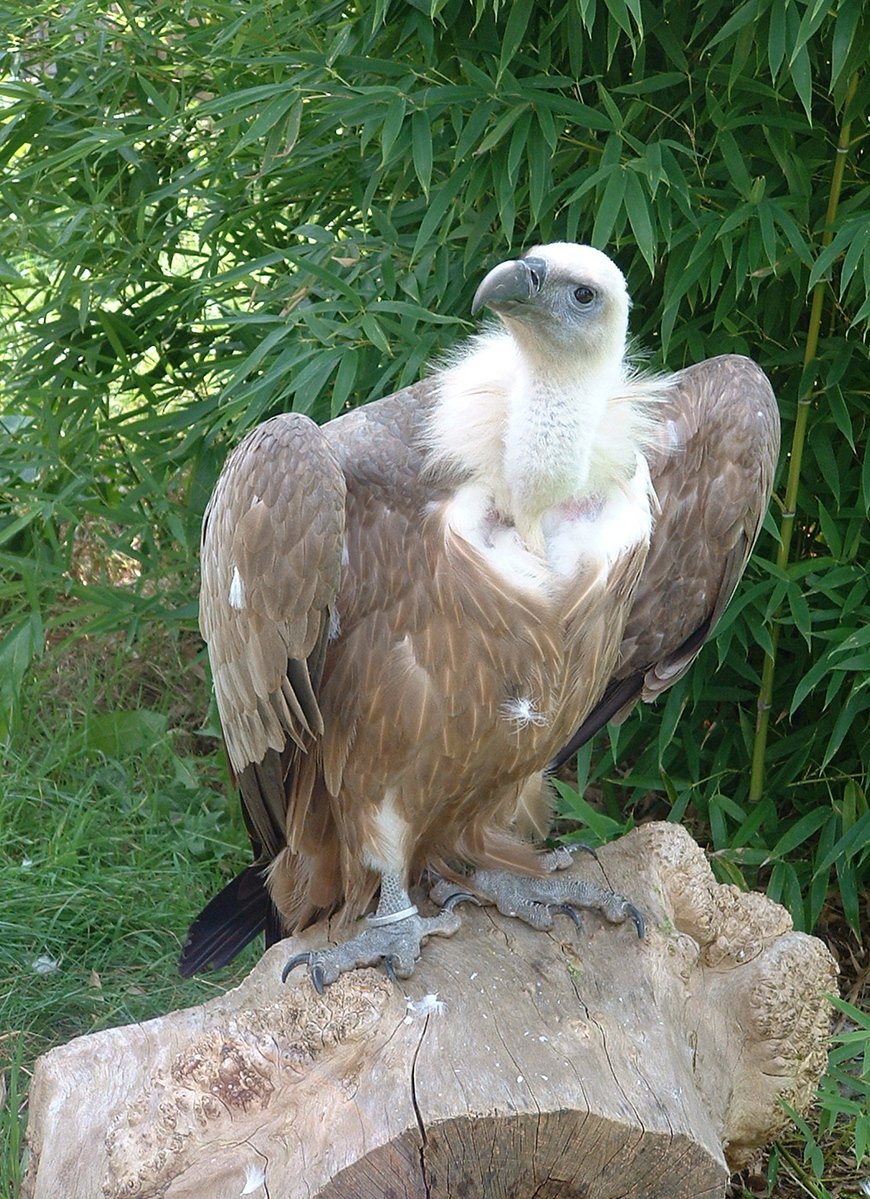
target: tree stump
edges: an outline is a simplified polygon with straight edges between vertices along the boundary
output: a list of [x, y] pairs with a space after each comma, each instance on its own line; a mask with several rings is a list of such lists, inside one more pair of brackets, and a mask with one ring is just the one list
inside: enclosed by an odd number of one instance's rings
[[267, 1199], [569, 1199], [676, 1199], [723, 1195], [728, 1177], [787, 1123], [778, 1099], [804, 1110], [825, 1067], [829, 1007], [824, 995], [835, 987], [836, 966], [821, 941], [793, 931], [786, 911], [763, 896], [716, 884], [702, 852], [680, 825], [647, 824], [599, 851], [599, 862], [581, 854], [572, 870], [622, 891], [647, 914], [647, 938], [589, 914], [580, 933], [562, 916], [551, 933], [539, 933], [488, 908], [462, 907], [463, 926], [453, 939], [432, 938], [403, 993], [374, 969], [346, 975], [319, 997], [302, 970], [283, 986], [279, 975], [288, 956], [327, 939], [322, 926], [272, 948], [239, 987], [203, 1005], [150, 1021], [79, 1038], [38, 1060], [31, 1090], [25, 1199], [114, 1199], [121, 1196], [218, 1199], [250, 1195]]

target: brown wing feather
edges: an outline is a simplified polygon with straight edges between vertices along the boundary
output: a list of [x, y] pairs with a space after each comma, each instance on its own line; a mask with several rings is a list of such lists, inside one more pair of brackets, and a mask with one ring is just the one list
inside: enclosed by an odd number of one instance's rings
[[623, 718], [640, 698], [650, 701], [684, 675], [724, 611], [744, 571], [769, 502], [779, 450], [780, 424], [775, 398], [767, 378], [755, 363], [738, 355], [726, 355], [704, 361], [675, 375], [672, 389], [663, 400], [662, 442], [649, 463], [661, 509], [623, 636], [618, 663], [605, 697], [551, 764], [557, 768], [609, 720]]
[[317, 695], [332, 607], [339, 587], [344, 524], [345, 480], [338, 462], [320, 428], [301, 414], [283, 414], [254, 429], [229, 457], [207, 510], [203, 528], [200, 627], [208, 646], [220, 716], [231, 765], [239, 780], [246, 820], [257, 850], [270, 860], [284, 845], [287, 828], [297, 816], [287, 808], [298, 798], [293, 789], [294, 762], [324, 731]]

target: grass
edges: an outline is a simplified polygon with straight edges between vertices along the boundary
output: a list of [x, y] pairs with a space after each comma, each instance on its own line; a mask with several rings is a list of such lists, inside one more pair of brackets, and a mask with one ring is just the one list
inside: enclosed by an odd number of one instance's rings
[[[196, 713], [206, 712], [207, 695], [200, 666], [183, 643], [151, 647], [134, 658], [122, 643], [83, 643], [30, 683], [24, 698], [28, 724], [4, 755], [0, 813], [0, 1067], [7, 1079], [8, 1100], [0, 1115], [5, 1151], [0, 1154], [0, 1195], [15, 1195], [19, 1178], [20, 1106], [35, 1057], [77, 1035], [150, 1017], [199, 1002], [243, 978], [256, 958], [253, 947], [217, 979], [182, 980], [175, 963], [187, 925], [204, 899], [244, 861], [246, 840], [234, 798], [228, 797], [213, 740], [195, 734]], [[165, 675], [173, 675], [173, 684], [164, 690]]]
[[[20, 1179], [27, 1086], [35, 1057], [72, 1037], [196, 1004], [238, 982], [251, 967], [260, 948], [254, 946], [221, 975], [186, 981], [177, 975], [176, 958], [187, 925], [201, 903], [247, 858], [246, 838], [235, 797], [229, 793], [217, 740], [199, 727], [207, 713], [207, 684], [197, 641], [184, 635], [131, 648], [119, 637], [79, 640], [69, 650], [48, 654], [22, 693], [22, 727], [4, 754], [0, 812], [0, 1064], [8, 1095], [0, 1108], [0, 1195], [15, 1196]], [[807, 1123], [782, 1140], [757, 1168], [735, 1180], [733, 1194], [744, 1199], [760, 1195], [834, 1197], [860, 1194], [853, 1148], [868, 1090], [858, 1082], [864, 1056], [870, 1057], [867, 1029], [861, 1034], [853, 1007], [839, 1017], [846, 1040]], [[844, 919], [833, 908], [825, 911], [827, 935], [844, 967], [843, 994], [860, 1008], [866, 997], [867, 965]]]

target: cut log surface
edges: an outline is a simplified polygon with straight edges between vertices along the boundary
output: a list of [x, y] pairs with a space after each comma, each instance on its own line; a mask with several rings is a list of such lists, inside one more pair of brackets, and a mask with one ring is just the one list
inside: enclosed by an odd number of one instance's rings
[[579, 930], [560, 914], [551, 933], [537, 932], [488, 908], [462, 907], [463, 928], [451, 939], [430, 939], [414, 974], [399, 990], [379, 971], [365, 969], [343, 977], [319, 997], [302, 969], [283, 986], [279, 977], [287, 956], [326, 941], [324, 926], [273, 947], [239, 987], [199, 1007], [77, 1039], [38, 1060], [31, 1090], [25, 1199], [112, 1199], [123, 1196], [176, 1199], [479, 1199], [677, 1199], [724, 1195], [728, 1176], [784, 1127], [780, 1097], [799, 1110], [808, 1106], [824, 1066], [835, 965], [821, 941], [793, 931], [786, 910], [765, 898], [716, 883], [702, 852], [680, 825], [648, 824], [599, 851], [599, 861], [579, 854], [573, 872], [623, 892], [647, 914], [647, 936], [640, 942], [630, 921], [617, 927], [590, 913]]

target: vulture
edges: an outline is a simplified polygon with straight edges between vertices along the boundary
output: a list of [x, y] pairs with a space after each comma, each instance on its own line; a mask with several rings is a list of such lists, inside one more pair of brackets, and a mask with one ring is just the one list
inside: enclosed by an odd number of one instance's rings
[[[752, 360], [731, 354], [713, 358], [666, 377], [645, 376], [632, 367], [627, 345], [630, 300], [623, 274], [609, 257], [590, 246], [554, 242], [494, 267], [481, 281], [471, 308], [498, 317], [424, 380], [320, 426], [298, 412], [275, 416], [250, 432], [227, 459], [202, 526], [200, 625], [208, 650], [224, 739], [255, 859], [212, 900], [192, 924], [179, 961], [183, 975], [225, 964], [261, 930], [269, 943], [328, 914], [347, 925], [372, 910], [361, 931], [336, 945], [290, 958], [283, 975], [303, 963], [318, 990], [353, 968], [382, 963], [392, 977], [409, 977], [429, 935], [451, 935], [460, 923], [454, 904], [472, 898], [547, 929], [555, 911], [596, 910], [615, 924], [629, 920], [643, 936], [643, 916], [628, 898], [562, 874], [566, 856], [537, 849], [550, 819], [546, 774], [609, 720], [621, 718], [639, 699], [651, 700], [686, 672], [737, 587], [768, 504], [779, 445], [779, 417], [770, 384]], [[410, 891], [434, 874], [435, 915], [420, 914]]]

